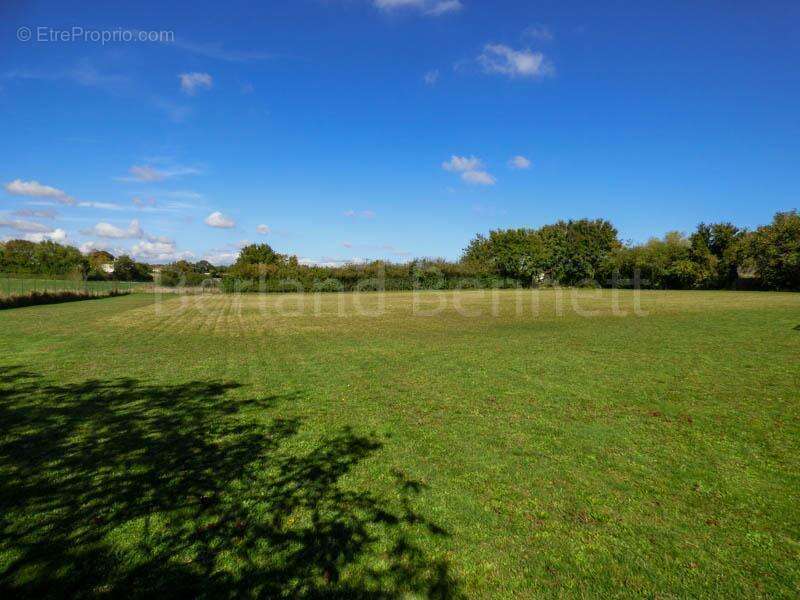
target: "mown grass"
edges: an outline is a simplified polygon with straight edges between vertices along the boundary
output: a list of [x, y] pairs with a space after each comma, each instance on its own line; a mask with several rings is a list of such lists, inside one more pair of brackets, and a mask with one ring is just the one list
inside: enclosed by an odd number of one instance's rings
[[149, 596], [424, 597], [661, 596], [796, 597], [800, 580], [800, 468], [800, 295], [720, 292], [642, 292], [640, 317], [631, 292], [619, 292], [622, 317], [612, 314], [610, 291], [565, 292], [484, 293], [288, 296], [134, 296], [0, 312], [0, 590], [18, 596]]

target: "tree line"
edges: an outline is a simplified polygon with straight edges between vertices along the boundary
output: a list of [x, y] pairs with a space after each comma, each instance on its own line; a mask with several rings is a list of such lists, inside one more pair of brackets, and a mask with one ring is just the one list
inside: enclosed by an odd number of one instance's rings
[[152, 267], [124, 255], [116, 257], [106, 251], [96, 250], [84, 255], [75, 247], [50, 241], [34, 242], [16, 239], [0, 243], [0, 273], [8, 275], [28, 276], [32, 275], [76, 279], [134, 281], [147, 281], [151, 279]]
[[[159, 267], [156, 279], [161, 285], [198, 285], [209, 279], [220, 280], [224, 291], [337, 291], [379, 289], [395, 290], [418, 289], [509, 287], [556, 284], [561, 285], [638, 286], [659, 289], [739, 289], [800, 290], [800, 215], [795, 211], [776, 213], [771, 223], [749, 231], [728, 222], [701, 224], [688, 236], [674, 231], [640, 244], [622, 243], [613, 224], [603, 219], [567, 220], [535, 228], [500, 229], [473, 237], [457, 262], [440, 259], [418, 259], [403, 263], [378, 261], [331, 266], [302, 265], [297, 257], [277, 253], [267, 244], [254, 244], [242, 248], [235, 263], [229, 267], [215, 266], [206, 261], [192, 262], [183, 260]], [[153, 279], [153, 267], [124, 256], [115, 257], [103, 250], [84, 255], [75, 248], [48, 241], [37, 243], [13, 239], [0, 245], [0, 272], [20, 274], [72, 275], [92, 279], [114, 279], [126, 281], [145, 281]]]
[[792, 211], [775, 214], [771, 223], [750, 231], [726, 222], [699, 225], [691, 235], [672, 232], [641, 244], [622, 243], [613, 224], [603, 219], [561, 221], [538, 228], [501, 229], [473, 238], [455, 263], [441, 259], [415, 260], [402, 264], [379, 261], [335, 267], [304, 266], [299, 264], [296, 257], [278, 254], [266, 244], [246, 246], [225, 276], [222, 286], [228, 291], [276, 291], [369, 289], [371, 285], [391, 290], [428, 288], [507, 287], [556, 284], [566, 286], [592, 285], [662, 289], [735, 289], [800, 290], [800, 214]]

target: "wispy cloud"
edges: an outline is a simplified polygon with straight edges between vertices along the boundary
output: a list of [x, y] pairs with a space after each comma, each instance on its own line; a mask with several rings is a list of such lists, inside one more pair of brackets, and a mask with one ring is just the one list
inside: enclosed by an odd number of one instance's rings
[[10, 219], [0, 218], [0, 228], [6, 228], [21, 232], [47, 232], [52, 230], [53, 228], [37, 222], [18, 219], [8, 220]]
[[114, 203], [87, 201], [79, 201], [72, 197], [62, 190], [54, 187], [42, 184], [35, 180], [29, 181], [24, 181], [17, 179], [5, 185], [5, 189], [9, 194], [29, 197], [50, 199], [62, 204], [84, 208], [92, 208], [106, 210], [122, 210], [122, 207]]
[[462, 181], [474, 185], [493, 185], [496, 183], [496, 179], [492, 175], [485, 171], [466, 171], [461, 174]]
[[114, 211], [124, 210], [124, 207], [114, 203], [105, 202], [83, 201], [78, 201], [76, 206], [84, 208], [91, 208], [103, 210], [116, 210]]
[[390, 255], [396, 257], [406, 257], [411, 255], [411, 252], [397, 248], [397, 247], [390, 244], [355, 244], [346, 241], [341, 243], [341, 247], [348, 249], [354, 249], [363, 254], [379, 254]]
[[75, 204], [75, 200], [68, 195], [63, 190], [47, 185], [42, 184], [35, 180], [28, 181], [24, 181], [20, 179], [15, 179], [5, 185], [5, 190], [10, 194], [30, 197], [45, 198], [50, 198], [64, 204]]
[[132, 199], [132, 204], [138, 208], [155, 207], [156, 205], [156, 200], [153, 196], [148, 197], [134, 196]]
[[523, 170], [528, 169], [531, 165], [531, 161], [527, 158], [521, 155], [516, 155], [509, 160], [509, 166], [513, 169]]
[[544, 43], [552, 41], [554, 38], [552, 31], [546, 26], [542, 24], [534, 24], [525, 29], [523, 33], [523, 37]]
[[83, 59], [72, 67], [59, 70], [48, 71], [20, 68], [2, 74], [4, 79], [15, 80], [67, 81], [117, 97], [130, 99], [152, 107], [167, 115], [170, 120], [177, 122], [185, 120], [189, 113], [189, 109], [147, 89], [143, 83], [135, 80], [130, 76], [100, 71], [87, 59]]
[[55, 219], [58, 215], [57, 211], [50, 209], [20, 209], [15, 211], [14, 211], [13, 215], [23, 217], [34, 218]]
[[204, 221], [208, 226], [216, 228], [231, 228], [235, 227], [235, 221], [228, 217], [217, 211], [210, 214], [206, 217]]
[[324, 256], [322, 257], [299, 257], [298, 262], [302, 265], [308, 266], [329, 267], [339, 267], [351, 264], [362, 264], [366, 262], [366, 259], [357, 257], [346, 259], [335, 258], [335, 257]]
[[472, 212], [478, 215], [485, 217], [495, 217], [505, 215], [507, 214], [507, 210], [491, 205], [474, 204], [472, 207]]
[[433, 86], [438, 82], [440, 74], [438, 69], [433, 69], [435, 70], [430, 70], [425, 73], [423, 77], [423, 80], [426, 85]]
[[344, 212], [343, 215], [349, 218], [353, 218], [374, 219], [376, 215], [375, 211], [369, 210], [362, 210], [358, 211], [350, 209]]
[[497, 182], [494, 177], [483, 169], [483, 164], [481, 160], [474, 156], [462, 156], [452, 155], [450, 159], [442, 163], [442, 168], [447, 171], [460, 173], [461, 179], [465, 182], [474, 185], [493, 185]]
[[34, 69], [20, 68], [9, 71], [4, 74], [4, 79], [19, 80], [32, 80], [49, 81], [68, 80], [87, 87], [99, 88], [110, 93], [121, 94], [131, 90], [133, 83], [130, 77], [123, 75], [103, 73], [97, 70], [88, 59], [83, 59], [72, 67], [60, 70], [46, 71]]
[[244, 240], [243, 240], [235, 243], [227, 243], [224, 247], [212, 249], [206, 252], [202, 258], [216, 265], [223, 265], [232, 263], [236, 260], [242, 247], [250, 243]]
[[502, 44], [487, 44], [482, 53], [477, 59], [478, 64], [483, 68], [484, 72], [492, 74], [499, 74], [514, 78], [520, 77], [524, 78], [539, 79], [554, 75], [555, 69], [551, 62], [540, 52], [535, 52], [528, 49], [517, 50]]
[[207, 73], [196, 72], [178, 74], [182, 91], [189, 95], [195, 95], [198, 90], [203, 89], [210, 89], [214, 83], [211, 75]]
[[258, 50], [239, 50], [226, 48], [218, 43], [196, 43], [181, 39], [177, 39], [171, 42], [166, 42], [168, 45], [193, 54], [217, 60], [229, 62], [248, 62], [268, 60], [278, 57], [279, 55], [274, 53]]
[[200, 200], [204, 197], [201, 193], [191, 190], [173, 190], [162, 193], [162, 195], [170, 198], [192, 200]]
[[167, 175], [150, 166], [145, 165], [143, 166], [135, 165], [130, 167], [129, 171], [134, 181], [151, 182], [166, 180]]
[[446, 14], [460, 11], [463, 7], [462, 3], [458, 0], [444, 0], [431, 3], [430, 8], [426, 9], [424, 14], [431, 16], [440, 16]]
[[474, 170], [482, 167], [482, 163], [480, 159], [474, 156], [465, 157], [454, 155], [452, 155], [450, 159], [442, 163], [442, 168], [447, 171], [460, 172]]
[[259, 234], [266, 235], [271, 233], [271, 228], [265, 224], [261, 224], [256, 227], [256, 230]]
[[147, 100], [157, 109], [166, 115], [172, 121], [176, 123], [182, 123], [187, 120], [192, 110], [188, 107], [157, 95], [150, 95]]
[[147, 213], [177, 213], [205, 208], [202, 204], [203, 194], [190, 190], [175, 190], [147, 189], [136, 193], [132, 198], [132, 203], [137, 211]]
[[459, 11], [464, 7], [460, 0], [373, 0], [373, 5], [382, 11], [389, 12], [404, 10], [413, 10], [423, 15], [435, 17]]
[[129, 175], [124, 177], [116, 178], [120, 181], [131, 182], [142, 182], [149, 183], [160, 182], [169, 179], [201, 174], [202, 170], [196, 167], [191, 167], [178, 165], [167, 167], [155, 167], [151, 165], [133, 165], [129, 170]]

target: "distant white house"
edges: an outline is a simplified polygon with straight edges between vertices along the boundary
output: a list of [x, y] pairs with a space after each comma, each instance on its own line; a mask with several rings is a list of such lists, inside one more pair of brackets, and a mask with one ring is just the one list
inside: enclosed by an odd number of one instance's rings
[[105, 263], [100, 266], [100, 267], [104, 272], [108, 274], [112, 274], [114, 271], [114, 267], [113, 263]]

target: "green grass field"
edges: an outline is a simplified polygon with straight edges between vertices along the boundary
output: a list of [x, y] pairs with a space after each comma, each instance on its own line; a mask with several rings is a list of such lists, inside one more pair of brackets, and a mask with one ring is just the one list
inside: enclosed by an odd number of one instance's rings
[[619, 292], [627, 316], [613, 316], [610, 292], [580, 291], [577, 315], [569, 292], [158, 298], [145, 294], [0, 312], [0, 589], [6, 597], [797, 597], [800, 585], [800, 294], [734, 292], [641, 292], [641, 308], [649, 314], [634, 315], [632, 292]]

